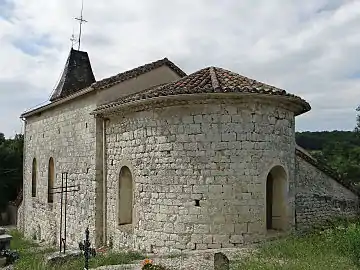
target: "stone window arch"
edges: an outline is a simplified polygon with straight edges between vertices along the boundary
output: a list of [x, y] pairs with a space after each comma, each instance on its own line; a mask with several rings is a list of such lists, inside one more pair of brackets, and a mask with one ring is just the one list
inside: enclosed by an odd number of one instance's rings
[[266, 184], [266, 226], [267, 230], [285, 230], [287, 222], [287, 185], [288, 181], [286, 172], [282, 166], [274, 166], [267, 175]]
[[132, 175], [130, 170], [127, 166], [123, 166], [120, 171], [119, 175], [118, 188], [118, 224], [121, 225], [130, 224], [132, 223], [133, 201], [133, 182]]
[[54, 199], [53, 190], [54, 186], [55, 174], [54, 161], [52, 157], [50, 157], [48, 167], [48, 203], [53, 203]]
[[37, 163], [36, 158], [33, 158], [32, 165], [32, 184], [31, 188], [32, 192], [32, 197], [36, 197], [37, 181]]

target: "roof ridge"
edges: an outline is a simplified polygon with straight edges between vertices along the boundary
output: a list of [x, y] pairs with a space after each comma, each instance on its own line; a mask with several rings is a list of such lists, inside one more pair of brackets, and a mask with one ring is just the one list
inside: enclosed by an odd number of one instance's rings
[[165, 57], [160, 61], [164, 62], [162, 63], [166, 65], [169, 67], [179, 75], [182, 77], [184, 77], [188, 75], [173, 62], [169, 59], [170, 58]]
[[147, 100], [164, 97], [194, 94], [207, 94], [212, 93], [216, 94], [223, 93], [252, 94], [258, 94], [270, 96], [281, 96], [287, 104], [289, 103], [294, 105], [293, 110], [296, 116], [306, 112], [311, 109], [310, 105], [304, 100], [300, 98], [274, 86], [268, 85], [253, 79], [241, 75], [232, 71], [223, 68], [219, 68], [212, 66], [208, 66], [177, 80], [161, 86], [145, 90], [141, 93], [134, 93], [128, 96], [124, 96], [117, 101], [101, 105], [95, 109], [94, 114], [100, 114], [108, 109], [112, 110], [116, 107], [128, 103]]
[[216, 72], [215, 67], [211, 66], [209, 69], [210, 76], [211, 80], [212, 86], [215, 91], [216, 92], [221, 89], [221, 87], [218, 79], [217, 76]]
[[158, 68], [163, 65], [167, 66], [175, 72], [181, 77], [187, 76], [185, 75], [187, 74], [183, 71], [171, 61], [166, 57], [165, 58], [156, 60], [128, 70], [126, 70], [115, 75], [97, 81], [92, 85], [94, 88], [101, 89], [107, 88], [126, 80], [133, 78], [155, 69]]

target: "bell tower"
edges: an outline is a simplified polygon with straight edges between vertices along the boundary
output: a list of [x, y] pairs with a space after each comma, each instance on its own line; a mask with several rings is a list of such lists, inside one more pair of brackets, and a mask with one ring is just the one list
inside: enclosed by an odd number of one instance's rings
[[[88, 53], [84, 51], [80, 51], [81, 40], [82, 30], [82, 24], [87, 21], [83, 17], [83, 2], [82, 0], [81, 14], [79, 18], [75, 18], [79, 23], [79, 35], [77, 40], [73, 34], [71, 39], [72, 43], [72, 46], [63, 71], [61, 77], [50, 98], [51, 102], [64, 98], [75, 93], [80, 90], [90, 86], [90, 85], [96, 81], [92, 69]], [[78, 45], [78, 49], [76, 51], [73, 47], [74, 43]]]

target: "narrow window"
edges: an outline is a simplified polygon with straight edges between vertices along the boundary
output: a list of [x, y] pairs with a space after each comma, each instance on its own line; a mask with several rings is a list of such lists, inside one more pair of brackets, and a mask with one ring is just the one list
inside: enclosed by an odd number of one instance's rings
[[266, 182], [266, 226], [267, 230], [286, 230], [287, 222], [287, 201], [286, 203], [287, 178], [286, 173], [283, 167], [279, 166], [274, 166], [268, 174]]
[[52, 156], [49, 160], [48, 171], [48, 203], [53, 203], [53, 196], [54, 178], [55, 174], [54, 169], [54, 162]]
[[32, 197], [36, 197], [36, 190], [37, 174], [37, 165], [36, 158], [34, 158], [32, 164]]
[[133, 196], [132, 183], [132, 175], [130, 169], [125, 166], [121, 168], [119, 177], [118, 196], [118, 217], [119, 225], [130, 224], [132, 223], [132, 213], [133, 209], [132, 200]]

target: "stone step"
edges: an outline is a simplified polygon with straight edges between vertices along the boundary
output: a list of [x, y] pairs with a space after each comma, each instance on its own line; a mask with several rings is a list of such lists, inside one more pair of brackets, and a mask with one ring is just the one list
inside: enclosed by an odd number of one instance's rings
[[5, 228], [1, 227], [0, 228], [0, 235], [4, 235], [5, 233]]

